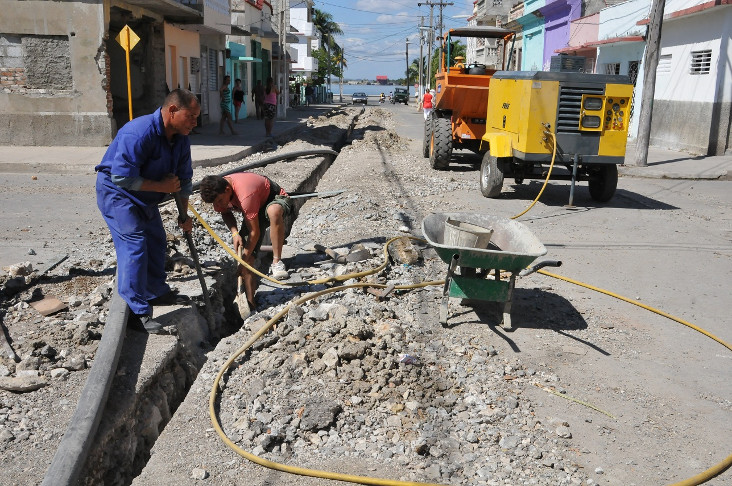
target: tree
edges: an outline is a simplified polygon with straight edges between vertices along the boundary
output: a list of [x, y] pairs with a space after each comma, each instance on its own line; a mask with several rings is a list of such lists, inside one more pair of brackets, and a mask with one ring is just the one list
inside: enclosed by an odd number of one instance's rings
[[338, 23], [334, 22], [331, 14], [322, 11], [314, 7], [313, 22], [316, 28], [320, 32], [323, 43], [323, 46], [327, 52], [326, 74], [328, 85], [330, 85], [330, 76], [333, 72], [332, 67], [333, 62], [331, 52], [340, 52], [341, 48], [335, 41], [334, 36], [344, 34]]
[[[330, 56], [324, 48], [320, 48], [312, 52], [313, 57], [318, 60], [318, 66], [317, 77], [325, 79], [330, 75], [334, 75], [337, 77], [342, 77], [342, 71], [340, 63], [341, 61], [340, 51]], [[344, 66], [347, 64], [344, 58]]]
[[418, 83], [420, 78], [419, 75], [419, 60], [415, 58], [409, 66], [409, 70], [406, 74], [408, 79], [414, 83]]

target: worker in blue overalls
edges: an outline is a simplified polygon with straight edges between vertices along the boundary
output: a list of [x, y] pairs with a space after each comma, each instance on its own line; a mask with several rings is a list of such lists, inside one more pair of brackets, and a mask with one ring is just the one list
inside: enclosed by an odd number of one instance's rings
[[[119, 295], [126, 301], [132, 313], [130, 324], [134, 327], [143, 328], [150, 333], [160, 333], [163, 326], [152, 318], [152, 304], [175, 304], [176, 296], [166, 282], [165, 264], [166, 252], [166, 236], [158, 206], [167, 194], [180, 192], [185, 208], [192, 191], [192, 161], [188, 135], [196, 125], [201, 110], [195, 94], [183, 89], [176, 89], [166, 97], [162, 106], [153, 113], [131, 120], [121, 128], [106, 152], [100, 164], [95, 167], [97, 174], [96, 188], [97, 204], [111, 232], [117, 256], [117, 283]], [[192, 219], [186, 215], [186, 220], [179, 224], [185, 232], [191, 231]]]

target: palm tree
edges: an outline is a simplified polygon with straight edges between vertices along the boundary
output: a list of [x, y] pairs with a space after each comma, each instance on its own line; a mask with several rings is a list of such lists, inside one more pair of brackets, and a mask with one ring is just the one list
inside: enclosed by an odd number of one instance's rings
[[329, 88], [330, 86], [330, 65], [332, 62], [333, 57], [331, 54], [331, 48], [338, 52], [342, 51], [340, 47], [335, 41], [334, 36], [343, 34], [343, 31], [337, 23], [333, 21], [333, 15], [315, 8], [313, 10], [313, 22], [320, 33], [328, 53], [327, 57], [329, 61], [327, 68], [327, 77]]

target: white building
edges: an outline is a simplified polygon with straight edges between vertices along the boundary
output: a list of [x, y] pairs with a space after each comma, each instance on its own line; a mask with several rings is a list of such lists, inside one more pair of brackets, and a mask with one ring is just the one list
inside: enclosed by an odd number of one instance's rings
[[312, 74], [318, 70], [318, 61], [312, 56], [312, 52], [319, 47], [319, 43], [318, 32], [312, 20], [312, 10], [313, 4], [312, 0], [307, 0], [304, 6], [291, 7], [290, 12], [290, 25], [294, 28], [294, 32], [299, 41], [291, 46], [297, 51], [297, 62], [294, 63], [291, 68], [294, 74], [309, 78]]
[[[663, 19], [659, 63], [657, 70], [650, 143], [697, 154], [718, 155], [730, 152], [730, 121], [732, 101], [732, 46], [729, 39], [732, 28], [732, 6], [720, 0], [667, 0]], [[645, 37], [651, 0], [630, 0], [601, 11], [598, 38], [597, 73], [629, 74], [632, 80], [637, 74], [629, 136], [637, 136], [637, 124], [642, 96]]]

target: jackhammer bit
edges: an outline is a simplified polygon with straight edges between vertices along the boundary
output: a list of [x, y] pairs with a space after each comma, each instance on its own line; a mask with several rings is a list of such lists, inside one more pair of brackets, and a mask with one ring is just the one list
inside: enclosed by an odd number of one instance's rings
[[[194, 262], [202, 290], [208, 318], [210, 327], [215, 325], [215, 320], [209, 295], [199, 260], [197, 251], [192, 238], [191, 232], [184, 231], [191, 255]], [[184, 204], [180, 195], [180, 193], [175, 193], [174, 197], [178, 211], [178, 220], [181, 224], [188, 220], [187, 208]]]

